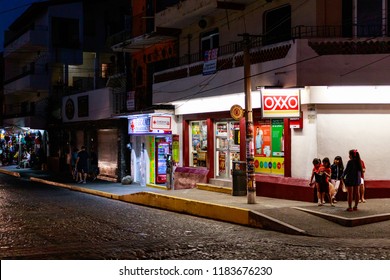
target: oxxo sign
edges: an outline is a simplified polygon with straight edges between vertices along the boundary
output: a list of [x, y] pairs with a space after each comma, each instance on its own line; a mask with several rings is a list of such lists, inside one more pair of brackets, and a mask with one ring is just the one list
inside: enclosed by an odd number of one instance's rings
[[261, 92], [262, 116], [264, 118], [281, 118], [300, 117], [300, 105], [299, 90], [290, 91], [288, 90], [281, 90], [275, 91], [271, 90], [269, 91], [265, 90]]

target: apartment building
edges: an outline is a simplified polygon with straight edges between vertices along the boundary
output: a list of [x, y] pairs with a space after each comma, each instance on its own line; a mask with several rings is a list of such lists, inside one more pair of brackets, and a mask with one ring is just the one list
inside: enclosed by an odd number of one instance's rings
[[64, 170], [66, 163], [66, 155], [73, 149], [86, 145], [89, 151], [93, 149], [97, 151], [101, 176], [117, 181], [124, 174], [129, 172], [129, 162], [121, 155], [128, 142], [126, 122], [114, 116], [126, 110], [126, 83], [125, 74], [126, 56], [121, 53], [114, 53], [111, 49], [111, 44], [115, 34], [122, 32], [128, 28], [130, 8], [126, 0], [110, 3], [100, 0], [96, 1], [88, 0], [75, 1], [69, 0], [54, 0], [34, 3], [10, 25], [5, 35], [4, 56], [5, 69], [3, 118], [4, 126], [17, 126], [23, 128], [22, 137], [29, 135], [42, 138], [38, 145], [44, 150], [50, 168], [56, 171]]
[[[390, 101], [388, 73], [390, 48], [389, 31], [389, 4], [387, 0], [364, 1], [358, 0], [319, 0], [307, 1], [263, 0], [259, 1], [243, 0], [222, 1], [210, 0], [173, 1], [155, 14], [155, 28], [179, 29], [177, 56], [153, 75], [153, 104], [174, 104], [179, 134], [180, 166], [208, 167], [209, 182], [231, 184], [232, 161], [245, 160], [246, 146], [246, 121], [231, 114], [231, 109], [241, 107], [245, 110], [245, 82], [250, 79], [250, 92], [253, 110], [255, 146], [254, 168], [256, 175], [256, 194], [295, 199], [313, 200], [312, 190], [306, 188], [311, 172], [313, 158], [333, 157], [340, 155], [347, 164], [349, 149], [358, 149], [367, 167], [365, 175], [366, 183], [372, 197], [383, 195], [373, 190], [390, 186], [390, 176], [382, 163], [390, 156], [387, 146]], [[244, 38], [250, 41], [250, 77], [244, 77]]]
[[164, 28], [155, 26], [155, 13], [170, 5], [172, 1], [160, 1], [150, 0], [138, 1], [134, 0], [129, 3], [132, 12], [131, 21], [131, 29], [120, 37], [121, 39], [111, 46], [115, 52], [128, 54], [131, 58], [127, 75], [129, 82], [127, 106], [133, 108], [132, 112], [117, 115], [126, 121], [129, 140], [131, 174], [135, 182], [139, 182], [143, 185], [152, 184], [166, 185], [167, 161], [167, 155], [172, 155], [174, 161], [179, 162], [178, 133], [172, 104], [153, 104], [152, 99], [153, 95], [152, 86], [154, 73], [164, 69], [171, 61], [176, 59], [178, 52], [178, 40], [181, 29], [175, 28]]

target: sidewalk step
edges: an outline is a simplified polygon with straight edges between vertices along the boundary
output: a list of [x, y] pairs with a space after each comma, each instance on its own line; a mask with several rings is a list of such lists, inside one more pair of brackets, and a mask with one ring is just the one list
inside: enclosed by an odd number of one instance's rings
[[197, 189], [209, 191], [218, 192], [222, 193], [231, 194], [232, 192], [232, 188], [219, 186], [214, 185], [210, 184], [202, 183], [196, 183], [196, 185]]

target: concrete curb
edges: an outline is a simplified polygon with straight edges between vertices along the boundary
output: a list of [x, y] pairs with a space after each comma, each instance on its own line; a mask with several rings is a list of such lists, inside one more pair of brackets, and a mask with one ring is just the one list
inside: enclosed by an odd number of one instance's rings
[[32, 177], [30, 177], [30, 181], [33, 181], [42, 183], [59, 187], [65, 188], [76, 191], [87, 193], [95, 195], [113, 199], [119, 199], [119, 195], [116, 195], [114, 194], [101, 191], [89, 189], [81, 187], [55, 182], [38, 178]]
[[297, 235], [308, 235], [305, 231], [288, 224], [252, 210], [211, 203], [207, 203], [200, 201], [181, 198], [162, 194], [158, 194], [150, 192], [141, 192], [139, 193], [124, 195], [120, 196], [119, 200], [125, 201], [131, 203], [162, 209], [180, 213], [183, 213], [206, 218], [247, 226]]
[[38, 182], [71, 190], [77, 191], [130, 203], [166, 210], [179, 213], [189, 214], [195, 216], [217, 220], [257, 228], [285, 233], [295, 235], [309, 235], [306, 231], [293, 226], [258, 212], [247, 209], [223, 205], [210, 203], [182, 198], [150, 192], [140, 192], [132, 194], [118, 195], [101, 191], [60, 183], [34, 177], [30, 177], [30, 181]]
[[2, 173], [16, 177], [19, 177], [20, 179], [21, 176], [19, 172], [10, 171], [2, 169], [0, 169], [0, 173]]
[[326, 213], [323, 213], [303, 208], [299, 207], [292, 207], [295, 209], [311, 214], [330, 221], [346, 227], [351, 227], [363, 225], [367, 224], [380, 222], [390, 220], [390, 213], [381, 214], [352, 218], [347, 218], [339, 216]]

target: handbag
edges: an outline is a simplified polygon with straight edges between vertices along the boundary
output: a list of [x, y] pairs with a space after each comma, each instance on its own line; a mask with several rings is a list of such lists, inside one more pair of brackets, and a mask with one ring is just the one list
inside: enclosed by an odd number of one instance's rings
[[347, 189], [344, 183], [342, 183], [342, 190], [343, 192], [347, 192]]

